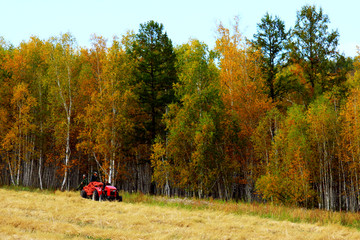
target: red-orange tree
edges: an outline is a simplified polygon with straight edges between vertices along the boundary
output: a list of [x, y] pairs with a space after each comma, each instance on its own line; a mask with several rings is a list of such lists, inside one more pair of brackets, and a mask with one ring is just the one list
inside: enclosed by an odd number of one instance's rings
[[243, 39], [240, 33], [237, 20], [233, 27], [232, 32], [221, 24], [218, 27], [218, 37], [216, 41], [216, 49], [220, 55], [220, 81], [221, 95], [226, 113], [226, 117], [223, 119], [222, 124], [224, 131], [224, 148], [225, 158], [230, 162], [237, 166], [235, 172], [237, 181], [245, 187], [246, 196], [243, 197], [248, 200], [252, 200], [252, 192], [257, 172], [258, 163], [255, 158], [253, 148], [250, 139], [260, 120], [271, 107], [271, 102], [264, 92], [264, 80], [260, 63], [261, 60], [259, 52], [251, 48], [247, 41]]

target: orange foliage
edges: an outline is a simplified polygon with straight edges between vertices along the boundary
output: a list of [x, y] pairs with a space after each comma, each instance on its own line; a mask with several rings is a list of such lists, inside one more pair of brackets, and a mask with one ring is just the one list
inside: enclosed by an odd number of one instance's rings
[[261, 71], [260, 60], [260, 52], [251, 48], [249, 44], [243, 39], [239, 31], [238, 19], [236, 19], [233, 29], [233, 33], [221, 24], [218, 27], [218, 38], [216, 42], [216, 49], [220, 54], [220, 83], [222, 98], [227, 116], [222, 123], [225, 129], [226, 151], [227, 158], [239, 167], [242, 171], [244, 180], [248, 182], [251, 177], [249, 174], [253, 174], [256, 167], [255, 159], [253, 157], [253, 149], [250, 140], [260, 120], [272, 106], [271, 101], [264, 92], [264, 79]]

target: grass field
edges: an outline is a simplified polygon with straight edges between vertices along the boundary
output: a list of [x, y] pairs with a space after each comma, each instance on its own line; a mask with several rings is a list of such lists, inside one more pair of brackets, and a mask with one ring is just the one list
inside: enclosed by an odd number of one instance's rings
[[0, 239], [144, 239], [360, 239], [360, 233], [357, 229], [345, 227], [338, 224], [325, 224], [295, 223], [287, 221], [279, 221], [245, 214], [231, 213], [227, 210], [218, 210], [205, 207], [191, 207], [187, 208], [182, 205], [171, 204], [171, 198], [168, 205], [163, 203], [153, 204], [146, 201], [142, 204], [141, 200], [142, 196], [138, 196], [122, 203], [116, 202], [94, 202], [90, 200], [81, 198], [77, 192], [25, 191], [19, 191], [0, 188]]

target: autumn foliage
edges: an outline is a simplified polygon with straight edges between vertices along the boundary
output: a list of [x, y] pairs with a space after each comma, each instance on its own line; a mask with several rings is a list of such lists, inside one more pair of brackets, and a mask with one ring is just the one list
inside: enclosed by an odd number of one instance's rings
[[[328, 16], [311, 6], [305, 6], [298, 12], [295, 30], [287, 32], [283, 22], [266, 14], [253, 41], [242, 36], [238, 19], [229, 27], [219, 22], [214, 50], [196, 38], [174, 47], [162, 24], [151, 21], [140, 25], [139, 33], [129, 32], [120, 38], [114, 37], [111, 42], [98, 35], [91, 36], [91, 48], [78, 48], [75, 37], [68, 33], [44, 41], [33, 36], [15, 48], [0, 38], [0, 183], [51, 188], [71, 189], [77, 186], [80, 175], [98, 171], [102, 181], [108, 181], [127, 191], [137, 191], [158, 194], [264, 201], [307, 207], [317, 207], [329, 210], [343, 209], [353, 211], [358, 211], [360, 182], [360, 55], [354, 58], [347, 58], [336, 51], [338, 33], [327, 30]], [[305, 36], [309, 22], [314, 21], [314, 36], [309, 38]], [[281, 36], [274, 36], [276, 32], [275, 26], [282, 31]], [[316, 41], [316, 49], [309, 50], [306, 46], [314, 46]], [[269, 40], [276, 37], [276, 45]]]

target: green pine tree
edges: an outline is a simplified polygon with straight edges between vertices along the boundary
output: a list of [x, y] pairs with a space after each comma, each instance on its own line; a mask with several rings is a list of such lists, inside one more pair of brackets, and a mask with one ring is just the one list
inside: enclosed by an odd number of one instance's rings
[[173, 85], [176, 81], [177, 77], [175, 66], [176, 57], [174, 52], [172, 43], [164, 29], [163, 25], [153, 21], [148, 22], [140, 25], [139, 33], [136, 35], [132, 45], [127, 51], [134, 63], [135, 67], [133, 72], [134, 74], [133, 84], [142, 108], [147, 118], [144, 123], [145, 129], [140, 135], [141, 139], [147, 144], [151, 144], [158, 134], [163, 135], [165, 131], [164, 125], [160, 122], [165, 111], [167, 105], [174, 101], [174, 96]]

